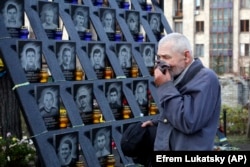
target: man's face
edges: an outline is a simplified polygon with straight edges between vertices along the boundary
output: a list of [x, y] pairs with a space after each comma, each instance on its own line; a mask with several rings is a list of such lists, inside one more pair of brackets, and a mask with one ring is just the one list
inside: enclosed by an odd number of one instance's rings
[[45, 94], [44, 99], [44, 103], [45, 109], [46, 111], [50, 111], [53, 105], [53, 98], [51, 94], [49, 93], [47, 94]]
[[93, 56], [94, 62], [95, 65], [100, 65], [101, 63], [102, 57], [101, 52], [97, 52], [96, 54], [95, 52]]
[[27, 65], [29, 66], [33, 66], [35, 61], [35, 53], [32, 51], [28, 51], [26, 55], [27, 61]]
[[158, 26], [158, 23], [156, 19], [154, 19], [152, 20], [151, 29], [153, 30], [157, 30]]
[[145, 63], [148, 64], [152, 62], [153, 60], [153, 55], [151, 49], [150, 51], [145, 53], [144, 58]]
[[77, 15], [76, 18], [76, 22], [78, 26], [83, 26], [84, 24], [84, 16], [80, 15]]
[[128, 55], [129, 56], [127, 51], [126, 50], [122, 50], [124, 51], [121, 51], [120, 57], [120, 61], [121, 65], [122, 66], [126, 67], [128, 65], [126, 64], [128, 61], [128, 57], [129, 59]]
[[82, 92], [78, 93], [80, 94], [78, 98], [78, 99], [80, 106], [80, 107], [85, 108], [86, 108], [87, 104], [88, 105], [90, 98], [88, 97], [89, 95], [88, 96], [88, 91], [84, 89], [80, 91]]
[[12, 8], [8, 10], [7, 13], [7, 22], [11, 25], [15, 25], [16, 23], [17, 14], [17, 10], [14, 8]]
[[138, 100], [142, 100], [144, 97], [144, 90], [142, 86], [138, 87], [138, 88], [137, 92]]
[[53, 24], [53, 19], [54, 15], [53, 11], [50, 10], [46, 12], [45, 15], [45, 22], [48, 24]]
[[71, 152], [70, 153], [70, 148], [68, 144], [67, 143], [63, 143], [60, 149], [60, 151], [61, 157], [65, 159], [69, 157], [67, 156], [69, 156]]
[[104, 20], [106, 28], [107, 27], [111, 27], [112, 23], [112, 17], [110, 13], [106, 14], [106, 16]]
[[112, 103], [116, 103], [118, 98], [118, 96], [116, 92], [114, 91], [115, 92], [111, 92], [110, 95], [110, 102]]
[[68, 65], [70, 64], [71, 60], [71, 52], [68, 50], [67, 50], [63, 52], [63, 57], [62, 55], [63, 63], [63, 64]]
[[137, 27], [136, 28], [136, 23], [134, 19], [131, 19], [129, 22], [129, 27], [131, 31], [135, 31]]
[[106, 142], [105, 136], [103, 135], [97, 137], [97, 142], [98, 148], [102, 150], [105, 146]]
[[164, 61], [171, 66], [171, 73], [172, 77], [174, 77], [178, 75], [184, 70], [186, 66], [185, 62], [184, 58], [185, 60], [184, 52], [182, 53], [174, 52], [174, 50], [172, 49], [175, 44], [172, 42], [168, 42], [161, 45], [159, 45], [157, 54], [159, 57], [159, 59]]

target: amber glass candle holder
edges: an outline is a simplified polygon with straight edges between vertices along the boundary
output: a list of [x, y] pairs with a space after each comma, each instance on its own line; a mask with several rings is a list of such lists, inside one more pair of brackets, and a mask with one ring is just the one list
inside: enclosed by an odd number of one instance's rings
[[107, 156], [107, 158], [106, 167], [115, 167], [115, 158], [113, 154], [111, 154]]
[[84, 167], [84, 163], [81, 161], [77, 161], [76, 163], [76, 167]]
[[100, 123], [101, 113], [100, 109], [94, 109], [93, 114], [93, 123], [95, 124]]
[[123, 119], [129, 119], [131, 115], [131, 110], [129, 106], [127, 105], [126, 104], [123, 108]]
[[76, 69], [75, 72], [75, 80], [78, 81], [83, 80], [84, 72], [80, 69]]
[[42, 83], [44, 83], [48, 82], [49, 75], [47, 71], [44, 69], [40, 71], [40, 82]]
[[138, 77], [138, 74], [139, 70], [137, 65], [133, 65], [131, 69], [131, 77], [134, 78]]
[[61, 129], [66, 128], [67, 128], [69, 121], [68, 117], [66, 116], [60, 116], [59, 120], [60, 124], [61, 125], [59, 125]]
[[155, 102], [151, 102], [150, 104], [149, 111], [150, 115], [154, 115], [157, 114], [158, 110], [158, 108]]
[[59, 123], [60, 121], [59, 127], [62, 128], [66, 128], [68, 125], [69, 120], [67, 114], [67, 112], [65, 108], [60, 108], [60, 112]]
[[111, 79], [112, 77], [113, 71], [112, 73], [112, 68], [108, 66], [108, 67], [105, 68], [105, 79]]

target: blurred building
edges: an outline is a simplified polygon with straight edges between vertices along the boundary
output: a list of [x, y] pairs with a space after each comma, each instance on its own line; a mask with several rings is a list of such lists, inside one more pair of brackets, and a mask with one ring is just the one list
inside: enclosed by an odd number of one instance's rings
[[191, 41], [195, 57], [199, 57], [206, 66], [213, 69], [218, 74], [234, 74], [247, 78], [250, 76], [250, 33], [249, 29], [250, 11], [250, 0], [169, 0], [167, 1], [163, 1], [164, 11], [166, 17], [171, 27], [174, 32], [179, 32], [187, 36]]

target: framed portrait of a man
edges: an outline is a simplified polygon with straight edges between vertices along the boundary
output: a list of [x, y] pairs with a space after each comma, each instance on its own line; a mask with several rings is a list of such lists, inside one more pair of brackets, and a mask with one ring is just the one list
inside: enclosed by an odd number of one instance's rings
[[110, 41], [114, 41], [114, 37], [116, 30], [116, 11], [115, 9], [107, 8], [100, 8], [99, 15], [100, 18], [103, 26], [103, 28], [107, 35]]
[[40, 18], [42, 26], [47, 34], [49, 39], [54, 39], [54, 33], [57, 28], [59, 28], [59, 4], [56, 2], [42, 1], [38, 1], [38, 11]]
[[93, 146], [96, 152], [95, 153], [97, 158], [100, 160], [103, 158], [107, 157], [108, 155], [112, 154], [112, 127], [110, 126], [104, 126], [104, 127], [92, 129], [91, 134], [91, 140], [93, 144]]
[[76, 67], [76, 43], [71, 41], [57, 41], [55, 44], [55, 49], [58, 62], [61, 69], [63, 73], [66, 80], [70, 80], [70, 81], [74, 80], [75, 77], [74, 74]]
[[79, 135], [78, 132], [74, 131], [76, 132], [71, 132], [56, 134], [53, 137], [53, 143], [56, 151], [57, 157], [60, 163], [60, 166], [63, 167], [75, 167], [78, 160], [78, 153], [79, 155], [78, 147], [79, 143], [78, 136]]
[[93, 122], [92, 115], [93, 117], [93, 101], [94, 97], [93, 88], [93, 83], [86, 83], [82, 84], [73, 84], [72, 89], [72, 94], [74, 98], [74, 100], [76, 104], [84, 124], [92, 124]]
[[89, 14], [89, 8], [88, 6], [78, 5], [71, 5], [70, 8], [70, 14], [74, 24], [74, 26], [79, 35], [81, 39], [84, 39], [85, 33], [86, 31], [90, 29]]
[[106, 52], [105, 43], [89, 43], [88, 46], [88, 55], [90, 56], [90, 60], [93, 68], [96, 73], [98, 79], [103, 79], [104, 77], [104, 72], [106, 64]]
[[163, 30], [161, 22], [161, 13], [149, 12], [148, 15], [147, 19], [152, 31], [156, 37], [157, 40], [160, 37], [161, 33]]
[[40, 80], [40, 72], [42, 64], [42, 41], [34, 40], [18, 40], [17, 43], [17, 48], [20, 60], [21, 65], [26, 75], [28, 81], [31, 82], [39, 82]]
[[39, 110], [40, 113], [44, 120], [46, 126], [48, 130], [54, 130], [59, 128], [59, 124], [60, 106], [60, 89], [59, 85], [39, 85], [35, 86], [35, 95]]
[[148, 115], [148, 80], [133, 80], [132, 86], [133, 92], [134, 95], [138, 105], [139, 105], [139, 106], [141, 110], [141, 112], [143, 115], [144, 116]]
[[116, 46], [116, 51], [120, 65], [123, 70], [123, 71], [126, 76], [127, 77], [131, 77], [132, 58], [132, 47], [131, 43], [121, 42], [122, 43], [117, 43]]
[[20, 38], [19, 37], [19, 32], [21, 28], [24, 24], [24, 0], [2, 0], [0, 6], [1, 12], [3, 17], [4, 23], [8, 31], [12, 37]]
[[129, 29], [132, 35], [134, 35], [134, 37], [138, 35], [140, 31], [140, 12], [138, 11], [130, 10], [126, 10], [125, 13], [125, 19]]
[[106, 83], [105, 81], [104, 89], [106, 97], [108, 101], [109, 105], [113, 112], [114, 117], [118, 120], [123, 118], [122, 113], [122, 95], [123, 97], [122, 88], [122, 82], [120, 81], [113, 82], [111, 81], [107, 81]]
[[140, 48], [140, 52], [144, 61], [145, 66], [148, 68], [150, 74], [153, 75], [155, 62], [156, 56], [155, 57], [156, 53], [155, 48], [155, 43], [145, 42], [141, 44]]

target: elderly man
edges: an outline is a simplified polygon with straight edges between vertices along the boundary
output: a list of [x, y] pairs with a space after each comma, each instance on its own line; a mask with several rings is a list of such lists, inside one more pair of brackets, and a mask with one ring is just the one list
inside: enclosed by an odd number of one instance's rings
[[158, 125], [157, 130], [154, 147], [154, 151], [181, 150], [212, 150], [214, 145], [214, 140], [218, 125], [221, 103], [221, 88], [216, 74], [211, 70], [204, 67], [199, 59], [194, 59], [189, 41], [184, 35], [177, 33], [170, 33], [162, 38], [159, 42], [158, 51], [158, 58], [162, 61], [161, 65], [168, 64], [170, 68], [161, 71], [161, 67], [156, 67], [154, 73], [154, 81], [157, 87], [157, 92], [162, 110], [157, 120], [147, 121], [142, 124], [142, 127]]

